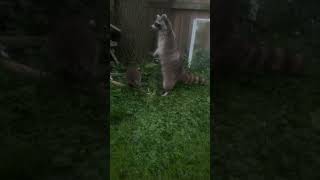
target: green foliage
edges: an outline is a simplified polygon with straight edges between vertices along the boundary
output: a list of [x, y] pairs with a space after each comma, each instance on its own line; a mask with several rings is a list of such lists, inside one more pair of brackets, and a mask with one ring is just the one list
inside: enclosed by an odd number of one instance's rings
[[210, 50], [202, 49], [198, 49], [194, 51], [194, 55], [193, 55], [191, 67], [192, 72], [194, 71], [206, 75], [207, 79], [209, 77], [210, 71]]
[[143, 83], [149, 90], [152, 89], [154, 93], [155, 92], [158, 92], [159, 90], [162, 86], [162, 79], [161, 68], [160, 64], [152, 63], [147, 63], [149, 64], [145, 64], [142, 69], [143, 74], [142, 75]]

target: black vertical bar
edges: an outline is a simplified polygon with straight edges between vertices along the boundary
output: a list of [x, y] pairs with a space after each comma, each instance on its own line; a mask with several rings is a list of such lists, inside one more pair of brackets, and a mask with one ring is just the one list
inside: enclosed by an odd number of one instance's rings
[[[98, 39], [98, 44], [99, 62], [105, 62], [105, 64], [108, 68], [106, 69], [110, 69], [110, 62], [108, 50], [109, 48], [109, 13], [110, 10], [109, 5], [110, 5], [109, 0], [97, 0], [96, 5], [96, 24]], [[106, 72], [104, 82], [107, 88], [106, 89], [106, 100], [105, 98], [106, 104], [105, 102], [106, 108], [106, 115], [105, 122], [102, 122], [105, 127], [105, 131], [106, 155], [107, 156], [106, 161], [106, 172], [105, 174], [107, 179], [111, 178], [110, 177], [110, 138], [110, 110], [109, 77], [110, 72]]]

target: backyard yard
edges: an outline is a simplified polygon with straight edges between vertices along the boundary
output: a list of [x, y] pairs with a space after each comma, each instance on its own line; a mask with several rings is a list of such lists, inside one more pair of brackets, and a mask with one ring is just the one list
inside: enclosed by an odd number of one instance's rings
[[111, 108], [110, 136], [111, 158], [111, 179], [208, 179], [210, 176], [210, 132], [209, 127], [210, 101], [209, 86], [178, 84], [175, 88], [168, 96], [164, 97], [160, 96], [161, 90], [161, 76], [159, 66], [151, 63], [143, 66], [143, 81], [144, 85], [140, 90], [124, 87], [111, 86], [110, 98]]

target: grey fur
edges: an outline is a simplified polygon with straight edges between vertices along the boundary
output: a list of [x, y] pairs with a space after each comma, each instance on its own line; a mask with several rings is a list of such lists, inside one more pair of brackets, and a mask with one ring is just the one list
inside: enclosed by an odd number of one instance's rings
[[162, 74], [163, 78], [163, 89], [167, 92], [173, 89], [176, 83], [180, 79], [180, 75], [183, 74], [183, 62], [179, 50], [178, 50], [174, 32], [173, 33], [172, 25], [166, 14], [162, 14], [161, 16], [158, 14], [152, 28], [157, 31], [158, 35], [157, 49], [155, 51], [153, 55], [155, 56], [159, 56], [161, 67]]
[[187, 73], [183, 67], [183, 60], [177, 46], [175, 33], [172, 28], [172, 25], [166, 14], [157, 15], [154, 23], [151, 27], [157, 32], [158, 37], [157, 44], [157, 48], [153, 54], [153, 56], [159, 56], [160, 61], [163, 80], [163, 86], [164, 92], [163, 96], [166, 96], [170, 90], [172, 90], [178, 81], [182, 81], [189, 84], [194, 83], [205, 83], [205, 80], [199, 77], [195, 76], [190, 73]]

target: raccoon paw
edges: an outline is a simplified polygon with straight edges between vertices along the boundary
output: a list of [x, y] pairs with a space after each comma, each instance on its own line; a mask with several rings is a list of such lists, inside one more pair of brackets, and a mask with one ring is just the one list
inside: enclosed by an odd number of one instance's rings
[[169, 92], [167, 91], [166, 91], [160, 96], [167, 96]]
[[156, 52], [152, 53], [152, 55], [154, 58], [159, 56], [158, 53], [158, 51], [154, 51]]

